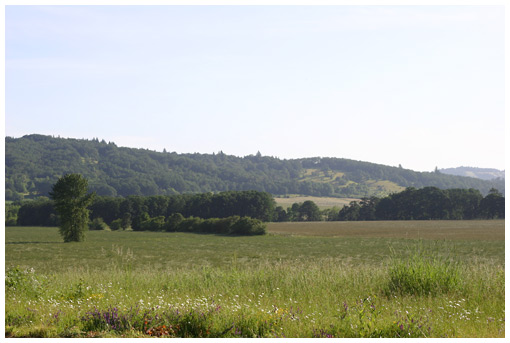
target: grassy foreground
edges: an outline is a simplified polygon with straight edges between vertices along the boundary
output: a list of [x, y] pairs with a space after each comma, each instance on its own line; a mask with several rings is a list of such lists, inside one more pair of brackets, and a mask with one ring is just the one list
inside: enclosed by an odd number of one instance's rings
[[[281, 234], [269, 226], [270, 235], [255, 237], [230, 237], [176, 233], [125, 232], [89, 232], [86, 243], [62, 243], [56, 228], [6, 228], [6, 337], [361, 337], [504, 337], [504, 233], [483, 239], [458, 232], [451, 240], [413, 240], [398, 226], [391, 237], [379, 238], [368, 235], [358, 237], [344, 233], [328, 237]], [[480, 225], [504, 232], [504, 223], [500, 221], [479, 221]]]

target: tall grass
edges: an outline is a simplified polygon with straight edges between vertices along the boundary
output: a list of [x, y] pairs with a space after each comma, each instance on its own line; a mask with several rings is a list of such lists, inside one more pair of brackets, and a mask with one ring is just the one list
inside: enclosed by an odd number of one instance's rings
[[[285, 262], [240, 267], [233, 264], [222, 268], [199, 268], [170, 271], [149, 270], [130, 273], [120, 269], [89, 273], [68, 272], [50, 275], [26, 274], [30, 279], [41, 279], [38, 283], [26, 282], [27, 287], [16, 289], [7, 286], [6, 311], [6, 327], [9, 335], [18, 337], [35, 336], [72, 337], [142, 337], [153, 336], [176, 337], [458, 337], [491, 337], [504, 335], [504, 288], [503, 269], [486, 268], [479, 266], [466, 268], [463, 272], [470, 280], [464, 287], [433, 293], [387, 293], [391, 267], [383, 269], [372, 266], [341, 265], [326, 260], [306, 264]], [[30, 289], [40, 283], [46, 284], [42, 291], [34, 292]]]
[[463, 284], [460, 262], [449, 255], [440, 255], [435, 247], [430, 244], [426, 245], [422, 240], [418, 245], [414, 246], [404, 259], [401, 255], [397, 255], [393, 249], [389, 265], [389, 278], [387, 286], [387, 293], [392, 293], [397, 292], [401, 294], [434, 295], [460, 290]]
[[[53, 231], [34, 228], [34, 243], [7, 236], [6, 241], [20, 244], [12, 244], [6, 267], [5, 325], [7, 337], [390, 337], [503, 337], [505, 320], [504, 263], [500, 257], [503, 244], [492, 242], [433, 242], [429, 241], [270, 236], [243, 238], [158, 233], [144, 236], [125, 232], [91, 232], [89, 241], [79, 245], [68, 245], [52, 242]], [[74, 252], [65, 267], [40, 264], [35, 257], [57, 262], [61, 260], [51, 255], [63, 256]], [[163, 259], [175, 258], [169, 263], [149, 263], [156, 253]]]

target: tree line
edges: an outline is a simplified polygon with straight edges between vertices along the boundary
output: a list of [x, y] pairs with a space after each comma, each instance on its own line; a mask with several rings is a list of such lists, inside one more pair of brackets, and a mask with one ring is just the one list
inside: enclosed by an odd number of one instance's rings
[[491, 189], [488, 195], [484, 197], [477, 189], [449, 189], [443, 190], [433, 187], [425, 187], [421, 189], [410, 187], [403, 191], [383, 198], [372, 197], [352, 202], [338, 211], [333, 220], [348, 221], [393, 220], [459, 220], [482, 219], [505, 219], [505, 197], [495, 189]]
[[[89, 218], [91, 222], [99, 219], [107, 225], [116, 228], [120, 223], [122, 228], [129, 227], [134, 230], [173, 231], [180, 231], [184, 230], [167, 227], [161, 229], [154, 229], [162, 217], [166, 219], [178, 214], [184, 219], [192, 218], [204, 220], [218, 218], [232, 218], [237, 219], [231, 221], [233, 225], [242, 218], [251, 218], [260, 222], [272, 221], [275, 205], [274, 199], [269, 193], [253, 191], [229, 191], [215, 194], [211, 193], [175, 195], [171, 196], [138, 196], [118, 197], [96, 196], [88, 207], [89, 211]], [[35, 226], [58, 226], [58, 218], [54, 203], [51, 199], [44, 197], [31, 201], [15, 202], [6, 205], [6, 225]], [[247, 220], [243, 219], [236, 227], [231, 229], [235, 231]], [[200, 231], [213, 221], [209, 221], [196, 230]], [[182, 228], [187, 224], [184, 221]]]
[[[419, 189], [409, 187], [403, 191], [381, 198], [375, 197], [363, 198], [359, 201], [354, 201], [342, 208], [331, 208], [322, 210], [312, 201], [296, 203], [286, 209], [276, 205], [270, 193], [253, 191], [233, 191], [217, 193], [190, 194], [167, 196], [140, 196], [116, 197], [96, 196], [90, 206], [90, 221], [101, 221], [112, 229], [131, 228], [135, 230], [174, 231], [186, 231], [185, 226], [194, 221], [196, 233], [206, 229], [212, 222], [200, 222], [215, 218], [241, 218], [248, 217], [264, 222], [308, 221], [413, 220], [501, 219], [505, 217], [505, 197], [498, 191], [493, 189], [484, 197], [479, 190], [471, 189], [449, 189], [443, 190], [433, 187], [427, 187]], [[46, 197], [31, 201], [15, 202], [6, 205], [6, 225], [35, 226], [58, 226], [58, 221], [53, 202]], [[189, 220], [182, 223], [182, 227], [172, 226], [170, 219], [176, 216]]]

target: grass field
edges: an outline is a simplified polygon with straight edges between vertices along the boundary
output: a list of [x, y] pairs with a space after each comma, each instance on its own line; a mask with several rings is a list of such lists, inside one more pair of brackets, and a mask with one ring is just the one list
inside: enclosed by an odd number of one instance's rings
[[283, 198], [276, 197], [274, 198], [277, 205], [281, 206], [285, 209], [292, 206], [292, 204], [297, 203], [301, 203], [308, 200], [312, 201], [322, 210], [327, 208], [331, 208], [336, 207], [341, 208], [353, 201], [360, 200], [353, 198], [344, 198], [324, 197], [302, 196], [292, 196]]
[[83, 243], [62, 243], [57, 228], [6, 227], [6, 336], [12, 337], [380, 337], [504, 337], [504, 221], [433, 222], [273, 223], [268, 225], [268, 236], [234, 237], [177, 233], [91, 231]]

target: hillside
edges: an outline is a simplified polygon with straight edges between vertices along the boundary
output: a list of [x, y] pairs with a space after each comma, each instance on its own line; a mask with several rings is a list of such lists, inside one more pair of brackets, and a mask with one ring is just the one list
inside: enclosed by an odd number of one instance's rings
[[463, 167], [458, 167], [456, 168], [451, 168], [439, 169], [440, 172], [445, 174], [463, 176], [471, 177], [486, 180], [491, 180], [499, 178], [505, 179], [505, 172], [497, 169], [487, 168]]
[[88, 179], [90, 188], [100, 195], [118, 196], [139, 195], [165, 195], [185, 193], [214, 192], [233, 190], [252, 190], [265, 191], [275, 195], [298, 194], [312, 196], [347, 197], [381, 196], [402, 190], [406, 187], [419, 187], [432, 186], [443, 188], [475, 188], [485, 194], [493, 187], [504, 193], [504, 182], [500, 180], [486, 181], [474, 178], [449, 175], [431, 172], [416, 172], [411, 170], [371, 163], [338, 158], [308, 158], [288, 160], [265, 156], [259, 154], [242, 157], [227, 155], [221, 152], [214, 154], [180, 154], [173, 152], [158, 152], [142, 149], [118, 147], [114, 143], [97, 140], [67, 139], [34, 134], [18, 138], [5, 137], [6, 200], [46, 196], [57, 179], [66, 173], [79, 173]]

